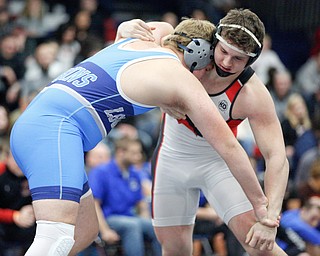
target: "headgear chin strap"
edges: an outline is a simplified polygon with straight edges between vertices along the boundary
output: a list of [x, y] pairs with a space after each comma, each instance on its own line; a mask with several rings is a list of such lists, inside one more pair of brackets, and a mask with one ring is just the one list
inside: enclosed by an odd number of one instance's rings
[[191, 42], [186, 46], [185, 46], [178, 42], [177, 44], [179, 48], [183, 49], [184, 55], [184, 60], [186, 64], [189, 68], [192, 73], [195, 70], [202, 69], [212, 62], [213, 58], [213, 48], [212, 44], [208, 41], [204, 39], [198, 38], [192, 38], [188, 36], [184, 33], [180, 33], [176, 32], [173, 34], [182, 36], [187, 38], [191, 40]]
[[[240, 53], [247, 55], [249, 58], [248, 63], [245, 65], [247, 66], [251, 65], [259, 56], [261, 53], [263, 45], [259, 41], [257, 38], [251, 31], [244, 27], [236, 24], [218, 24], [216, 33], [213, 36], [213, 47], [215, 47], [218, 41], [220, 41], [224, 44]], [[257, 45], [253, 52], [246, 52], [240, 49], [235, 46], [228, 43], [221, 35], [222, 27], [236, 28], [241, 30], [245, 32], [255, 41]]]

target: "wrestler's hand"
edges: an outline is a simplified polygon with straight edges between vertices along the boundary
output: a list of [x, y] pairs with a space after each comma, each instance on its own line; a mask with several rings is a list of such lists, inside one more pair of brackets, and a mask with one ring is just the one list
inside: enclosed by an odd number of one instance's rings
[[259, 208], [255, 208], [254, 211], [258, 222], [259, 222], [262, 224], [272, 228], [275, 227], [279, 227], [280, 223], [280, 217], [274, 220], [269, 218], [268, 215], [268, 211], [267, 206], [269, 205], [265, 204], [263, 206], [262, 204]]
[[145, 22], [140, 19], [133, 19], [133, 20], [122, 22], [119, 26], [117, 30], [117, 39], [122, 38], [130, 38], [128, 37], [140, 39], [146, 41], [153, 41], [155, 40], [153, 36], [152, 32], [155, 28], [148, 26]]
[[186, 119], [186, 117], [185, 113], [182, 112], [178, 110], [171, 108], [163, 108], [162, 106], [161, 111], [165, 113], [166, 113], [172, 117], [178, 120], [182, 119]]
[[251, 228], [248, 233], [246, 237], [245, 243], [249, 245], [250, 247], [255, 248], [261, 250], [272, 250], [274, 246], [276, 234], [276, 227], [269, 227], [260, 223], [261, 222], [256, 222]]

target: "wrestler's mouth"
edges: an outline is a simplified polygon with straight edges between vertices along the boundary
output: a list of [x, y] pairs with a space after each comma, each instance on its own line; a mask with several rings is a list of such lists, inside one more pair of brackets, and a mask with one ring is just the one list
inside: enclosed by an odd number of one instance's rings
[[220, 65], [219, 64], [219, 68], [223, 71], [226, 72], [231, 73], [231, 69], [230, 68], [226, 68]]

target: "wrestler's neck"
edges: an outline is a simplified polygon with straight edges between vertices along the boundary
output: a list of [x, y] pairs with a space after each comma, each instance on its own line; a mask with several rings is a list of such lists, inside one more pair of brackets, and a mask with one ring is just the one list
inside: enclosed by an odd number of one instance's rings
[[213, 67], [213, 69], [209, 71], [207, 71], [205, 76], [201, 79], [202, 84], [209, 94], [213, 94], [218, 93], [222, 91], [228, 87], [234, 80], [236, 80], [243, 70], [231, 75], [224, 77], [219, 76], [215, 69], [215, 67]]
[[173, 52], [176, 56], [177, 54], [177, 56], [181, 62], [182, 63], [184, 63], [184, 57], [183, 52], [174, 47], [173, 47], [169, 45], [165, 45], [167, 46], [163, 46], [163, 47], [165, 50]]

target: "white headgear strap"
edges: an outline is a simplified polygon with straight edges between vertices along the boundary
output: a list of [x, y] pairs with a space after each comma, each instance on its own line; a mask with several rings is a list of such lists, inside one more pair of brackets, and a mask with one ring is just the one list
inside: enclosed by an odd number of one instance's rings
[[216, 33], [216, 35], [215, 35], [217, 39], [225, 45], [234, 50], [240, 53], [251, 57], [255, 57], [257, 54], [255, 53], [248, 52], [250, 53], [248, 53], [230, 44], [224, 39], [223, 38], [223, 37]]
[[[251, 31], [244, 27], [236, 24], [219, 24], [219, 27], [226, 27], [237, 28], [242, 30], [247, 33], [247, 34], [251, 36], [252, 39], [256, 42], [260, 49], [262, 47], [261, 43], [259, 41], [256, 37]], [[232, 49], [238, 52], [246, 55], [252, 57], [254, 57], [258, 54], [254, 53], [248, 53], [242, 50], [241, 50], [234, 46], [230, 44], [225, 40], [217, 33], [216, 34], [216, 38], [220, 41], [225, 44]]]

